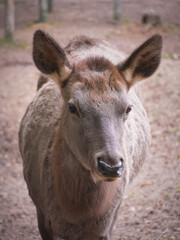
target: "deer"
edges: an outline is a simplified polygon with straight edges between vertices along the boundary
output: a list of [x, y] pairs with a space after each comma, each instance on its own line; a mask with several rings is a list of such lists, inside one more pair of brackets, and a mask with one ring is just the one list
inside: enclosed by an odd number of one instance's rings
[[151, 141], [150, 127], [147, 114], [141, 102], [138, 83], [149, 77], [157, 70], [161, 59], [162, 37], [156, 34], [148, 39], [128, 56], [111, 43], [92, 37], [81, 35], [71, 40], [66, 47], [62, 48], [54, 38], [42, 30], [38, 30], [34, 33], [33, 44], [33, 59], [36, 66], [43, 75], [39, 80], [36, 94], [26, 111], [20, 123], [19, 136], [19, 147], [23, 162], [23, 173], [30, 196], [36, 208], [38, 227], [42, 240], [49, 240], [57, 239], [66, 240], [114, 240], [114, 228], [117, 222], [120, 206], [126, 189], [141, 169]]

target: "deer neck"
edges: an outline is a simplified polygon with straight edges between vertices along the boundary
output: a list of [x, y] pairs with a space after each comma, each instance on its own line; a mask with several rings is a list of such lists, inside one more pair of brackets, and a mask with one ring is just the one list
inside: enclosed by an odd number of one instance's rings
[[73, 154], [68, 146], [66, 142], [61, 135], [59, 130], [56, 135], [54, 143], [52, 147], [52, 159], [53, 164], [52, 168], [55, 187], [55, 194], [59, 205], [65, 218], [71, 221], [79, 221], [94, 217], [99, 217], [105, 214], [109, 208], [116, 194], [117, 186], [118, 181], [111, 182], [107, 182], [101, 181], [95, 183], [92, 178], [90, 172], [83, 167]]

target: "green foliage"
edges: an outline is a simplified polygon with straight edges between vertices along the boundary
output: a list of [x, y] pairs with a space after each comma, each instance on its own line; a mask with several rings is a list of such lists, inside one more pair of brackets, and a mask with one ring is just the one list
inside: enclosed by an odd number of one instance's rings
[[15, 49], [19, 48], [20, 49], [26, 49], [28, 44], [25, 42], [13, 41], [9, 41], [5, 39], [1, 38], [0, 39], [0, 47], [6, 47], [11, 49]]
[[123, 18], [122, 20], [123, 24], [131, 24], [131, 19], [127, 18]]
[[135, 196], [135, 192], [132, 192], [131, 195], [133, 198]]
[[[15, 7], [22, 7], [24, 5], [21, 3], [15, 3]], [[5, 3], [0, 3], [0, 8], [5, 8]]]
[[173, 58], [171, 54], [165, 53], [163, 56], [163, 58], [170, 60], [174, 59]]
[[176, 25], [172, 24], [162, 24], [161, 26], [162, 30], [168, 33], [168, 35], [173, 36], [175, 36], [179, 34], [180, 32], [180, 27]]
[[174, 127], [169, 128], [170, 131], [175, 133], [178, 132], [180, 131], [178, 130], [180, 130], [178, 126], [174, 126]]
[[175, 35], [179, 34], [180, 30], [180, 28], [178, 26], [174, 25], [168, 25], [169, 32], [173, 35]]
[[4, 3], [0, 3], [0, 8], [5, 8], [5, 4]]
[[15, 3], [15, 7], [22, 7], [23, 5], [23, 3]]

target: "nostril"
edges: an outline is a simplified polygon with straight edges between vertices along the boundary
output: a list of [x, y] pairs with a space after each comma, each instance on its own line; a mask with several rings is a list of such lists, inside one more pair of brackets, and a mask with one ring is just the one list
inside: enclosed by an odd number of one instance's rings
[[106, 171], [107, 171], [108, 166], [103, 162], [101, 157], [99, 157], [97, 158], [98, 164], [98, 171], [102, 173], [102, 174]]
[[100, 157], [98, 157], [97, 160], [99, 162], [103, 159]]
[[115, 166], [111, 168], [117, 171], [121, 168], [123, 168], [123, 164], [124, 160], [121, 158], [119, 162], [116, 166]]
[[120, 176], [124, 169], [123, 165], [123, 161], [124, 162], [122, 158], [120, 159], [118, 164], [115, 166], [111, 166], [107, 164], [104, 162], [102, 157], [98, 157], [97, 160], [97, 168], [100, 173], [105, 176], [110, 177], [116, 177]]

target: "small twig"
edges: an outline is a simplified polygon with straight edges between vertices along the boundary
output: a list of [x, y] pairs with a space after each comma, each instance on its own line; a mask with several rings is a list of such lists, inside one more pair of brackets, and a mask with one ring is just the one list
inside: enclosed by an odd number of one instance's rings
[[162, 236], [166, 234], [169, 230], [170, 229], [165, 229], [165, 231], [157, 238], [152, 239], [155, 240], [160, 240]]

